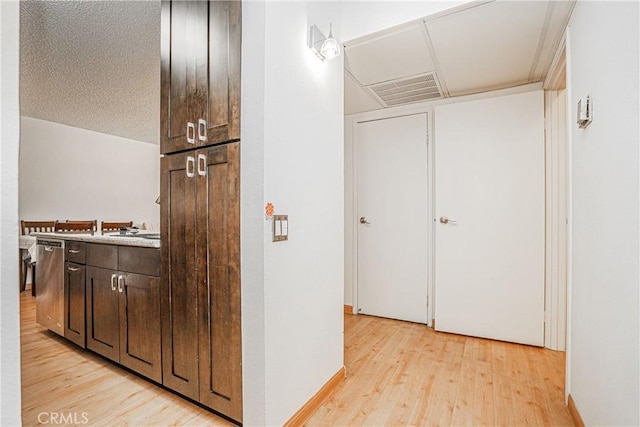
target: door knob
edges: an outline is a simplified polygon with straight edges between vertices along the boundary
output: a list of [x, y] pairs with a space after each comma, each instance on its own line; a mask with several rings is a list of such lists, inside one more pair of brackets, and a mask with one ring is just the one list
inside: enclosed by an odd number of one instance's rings
[[440, 223], [444, 224], [453, 223], [457, 223], [457, 221], [455, 220], [450, 219], [444, 216], [443, 216], [439, 218]]
[[367, 217], [360, 217], [359, 222], [362, 224], [372, 224], [365, 218]]

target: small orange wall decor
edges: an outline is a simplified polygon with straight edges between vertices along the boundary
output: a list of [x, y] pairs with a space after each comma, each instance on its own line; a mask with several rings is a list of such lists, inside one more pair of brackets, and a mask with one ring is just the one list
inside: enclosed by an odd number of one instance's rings
[[265, 207], [265, 216], [266, 220], [270, 220], [273, 216], [275, 210], [274, 205], [270, 202], [268, 202]]

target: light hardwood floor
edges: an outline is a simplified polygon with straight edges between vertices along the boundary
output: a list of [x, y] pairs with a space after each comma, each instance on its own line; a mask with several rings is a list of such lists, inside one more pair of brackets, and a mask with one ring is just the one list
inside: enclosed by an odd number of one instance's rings
[[307, 422], [307, 426], [409, 426], [447, 425], [460, 426], [474, 425], [489, 426], [547, 426], [574, 425], [564, 402], [564, 373], [565, 353], [527, 346], [436, 332], [422, 325], [366, 316], [345, 314], [345, 359], [347, 378], [339, 388]]
[[[345, 360], [348, 377], [339, 388], [307, 422], [309, 426], [338, 426], [475, 425], [494, 426], [573, 425], [563, 401], [564, 373], [564, 353], [525, 346], [439, 333], [420, 325], [372, 317], [346, 314], [345, 319]], [[28, 291], [21, 294], [21, 337], [23, 426], [38, 425], [38, 414], [44, 422], [49, 414], [75, 415], [81, 426], [85, 412], [88, 426], [214, 426], [231, 424], [203, 409], [87, 351], [46, 330], [35, 322], [35, 300]]]
[[[35, 320], [35, 298], [31, 296], [30, 291], [21, 292], [22, 421], [24, 426], [32, 426], [41, 424], [60, 425], [70, 425], [75, 421], [77, 425], [100, 426], [229, 426], [233, 424], [119, 367], [89, 351], [83, 350], [70, 342], [38, 325]], [[61, 418], [72, 423], [60, 423]]]

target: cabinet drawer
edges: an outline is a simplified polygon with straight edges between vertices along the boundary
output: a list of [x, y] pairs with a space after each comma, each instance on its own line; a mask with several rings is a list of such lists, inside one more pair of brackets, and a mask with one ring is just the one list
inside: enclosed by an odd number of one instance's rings
[[114, 245], [87, 243], [87, 249], [86, 264], [92, 266], [116, 270], [118, 269], [118, 247]]
[[118, 270], [125, 272], [135, 273], [144, 275], [160, 277], [160, 249], [152, 248], [125, 246], [120, 246], [118, 249]]
[[65, 261], [78, 263], [79, 264], [85, 264], [86, 256], [86, 242], [72, 241], [67, 240], [65, 243]]

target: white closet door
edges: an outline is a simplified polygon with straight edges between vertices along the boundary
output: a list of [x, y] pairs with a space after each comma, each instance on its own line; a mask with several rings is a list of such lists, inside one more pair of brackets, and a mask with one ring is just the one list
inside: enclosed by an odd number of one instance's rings
[[428, 224], [427, 199], [428, 195], [427, 152], [427, 114], [413, 115], [366, 122], [356, 124], [356, 145], [358, 236], [358, 261], [357, 307], [359, 313], [423, 323], [427, 324], [427, 254]]
[[543, 93], [539, 91], [437, 107], [434, 116], [435, 129], [436, 209], [435, 316], [436, 330], [540, 346], [544, 344], [544, 276], [545, 202]]

